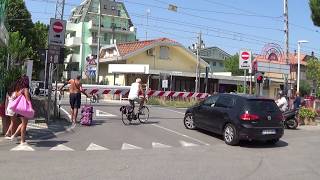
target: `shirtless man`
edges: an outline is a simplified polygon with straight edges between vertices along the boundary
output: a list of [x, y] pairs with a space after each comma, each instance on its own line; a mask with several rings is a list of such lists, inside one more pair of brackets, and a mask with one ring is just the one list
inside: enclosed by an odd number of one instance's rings
[[69, 91], [70, 95], [69, 95], [71, 110], [71, 116], [72, 126], [75, 126], [78, 113], [78, 109], [80, 108], [81, 104], [81, 93], [85, 94], [88, 98], [90, 96], [85, 92], [83, 91], [81, 81], [80, 83], [81, 77], [82, 76], [77, 76], [77, 78], [75, 79], [70, 79], [69, 81], [65, 82], [63, 86], [60, 88], [60, 92], [67, 84], [70, 84], [69, 89]]

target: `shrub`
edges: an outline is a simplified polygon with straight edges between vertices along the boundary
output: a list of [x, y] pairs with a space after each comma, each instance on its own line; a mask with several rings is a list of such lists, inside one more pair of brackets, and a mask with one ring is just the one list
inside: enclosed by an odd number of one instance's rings
[[306, 125], [310, 124], [314, 124], [316, 122], [314, 121], [317, 115], [318, 115], [316, 111], [311, 108], [307, 108], [303, 107], [299, 110], [299, 118], [304, 121], [305, 126]]

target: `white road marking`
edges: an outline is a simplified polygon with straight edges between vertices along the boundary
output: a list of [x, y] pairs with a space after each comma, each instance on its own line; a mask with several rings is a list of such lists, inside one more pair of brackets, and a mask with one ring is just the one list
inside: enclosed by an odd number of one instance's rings
[[163, 144], [156, 142], [152, 142], [152, 147], [155, 148], [170, 148], [171, 146]]
[[35, 151], [31, 146], [27, 145], [21, 145], [21, 144], [11, 149], [10, 151]]
[[162, 129], [173, 133], [184, 137], [200, 143], [208, 146], [211, 145], [200, 140], [189, 136], [178, 132], [167, 128], [156, 124], [151, 124], [151, 125]]
[[55, 151], [75, 151], [73, 149], [66, 146], [62, 144], [60, 144], [56, 146], [50, 149], [50, 150]]
[[179, 141], [182, 146], [186, 147], [190, 147], [199, 146], [196, 144], [192, 143], [183, 141]]
[[157, 107], [157, 108], [166, 110], [171, 111], [176, 113], [185, 115], [185, 113], [173, 110], [165, 108]]
[[121, 150], [125, 150], [138, 149], [143, 149], [141, 147], [135, 146], [127, 143], [123, 143]]
[[110, 113], [105, 112], [100, 110], [96, 110], [96, 116], [99, 117], [114, 117], [117, 116]]
[[92, 142], [86, 150], [86, 151], [90, 151], [105, 150], [110, 150], [106, 148], [96, 144], [93, 143]]
[[70, 121], [71, 120], [71, 116], [69, 112], [62, 107], [59, 108], [69, 117]]

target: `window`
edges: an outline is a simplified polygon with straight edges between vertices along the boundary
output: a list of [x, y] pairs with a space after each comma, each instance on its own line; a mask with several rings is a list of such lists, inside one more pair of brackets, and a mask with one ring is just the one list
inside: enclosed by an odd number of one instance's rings
[[108, 6], [106, 5], [104, 5], [104, 9], [107, 10], [108, 8]]
[[223, 67], [223, 63], [221, 62], [219, 63], [220, 67]]
[[108, 34], [106, 33], [104, 33], [104, 42], [107, 42], [108, 38]]
[[217, 107], [219, 107], [230, 108], [234, 106], [234, 99], [230, 96], [220, 96], [220, 97], [217, 101], [215, 105]]
[[208, 97], [204, 102], [203, 105], [208, 106], [214, 107], [217, 100], [218, 100], [218, 96], [212, 96]]
[[169, 59], [169, 47], [165, 46], [160, 46], [160, 59]]
[[216, 62], [211, 63], [214, 65], [212, 66], [216, 66]]

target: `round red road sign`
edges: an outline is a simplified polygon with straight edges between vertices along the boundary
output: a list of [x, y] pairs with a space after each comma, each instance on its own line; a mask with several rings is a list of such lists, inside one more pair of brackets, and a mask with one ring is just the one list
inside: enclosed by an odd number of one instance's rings
[[241, 54], [241, 58], [244, 60], [248, 60], [250, 55], [248, 52], [242, 52]]
[[59, 33], [63, 31], [63, 24], [62, 23], [57, 21], [58, 22], [54, 22], [53, 25], [53, 30], [55, 33]]

